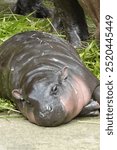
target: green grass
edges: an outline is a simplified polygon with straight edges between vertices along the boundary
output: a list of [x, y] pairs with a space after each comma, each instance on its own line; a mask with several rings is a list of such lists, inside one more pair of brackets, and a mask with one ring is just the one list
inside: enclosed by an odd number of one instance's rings
[[97, 76], [98, 80], [100, 77], [100, 53], [99, 46], [97, 44], [96, 40], [89, 40], [91, 41], [87, 42], [87, 46], [85, 48], [81, 48], [83, 49], [79, 51], [80, 56], [82, 59], [87, 68], [89, 68], [92, 73], [96, 76]]
[[[12, 14], [13, 13], [9, 14], [4, 12], [0, 12], [0, 44], [1, 44], [5, 41], [10, 37], [20, 32], [33, 30], [37, 30], [41, 31], [50, 32], [51, 30], [51, 21], [47, 19], [39, 19], [31, 18], [29, 14], [29, 16], [20, 16]], [[100, 57], [99, 50], [99, 46], [96, 41], [93, 38], [86, 42], [83, 42], [83, 45], [81, 49], [78, 49], [78, 50], [83, 61], [86, 65], [92, 72], [94, 74], [99, 78], [100, 74], [100, 63], [99, 59]], [[6, 110], [7, 112], [16, 111], [15, 106], [15, 105], [8, 100], [2, 99], [0, 99], [0, 112], [1, 112]], [[91, 32], [92, 35], [94, 30], [95, 29], [93, 25], [93, 31], [92, 28], [92, 23], [89, 23], [89, 28], [91, 28], [90, 32]], [[63, 36], [60, 34], [59, 32], [60, 36]], [[59, 33], [54, 32], [57, 34]]]
[[15, 104], [14, 104], [9, 100], [0, 98], [0, 112], [4, 112], [2, 111], [7, 110], [8, 114], [12, 111], [14, 112], [18, 112], [15, 108]]
[[8, 14], [4, 15], [4, 16], [0, 18], [0, 41], [1, 43], [10, 37], [20, 32], [32, 30], [36, 30], [45, 31], [45, 32], [50, 30], [50, 26], [47, 20], [45, 19], [36, 19], [29, 17], [31, 16], [24, 17], [26, 16], [20, 16], [12, 14]]

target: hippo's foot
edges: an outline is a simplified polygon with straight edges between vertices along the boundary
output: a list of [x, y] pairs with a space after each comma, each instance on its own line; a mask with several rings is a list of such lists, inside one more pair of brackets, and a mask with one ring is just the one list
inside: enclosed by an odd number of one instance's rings
[[[61, 17], [60, 18], [57, 12], [58, 11], [55, 11], [53, 18], [53, 20], [52, 25], [53, 23], [52, 31], [56, 30], [60, 32], [63, 32], [64, 31], [66, 35], [68, 40], [72, 45], [74, 48], [77, 48], [81, 46], [81, 42], [80, 33], [79, 35], [80, 29], [79, 31], [78, 25], [72, 25], [72, 22], [69, 22], [69, 25], [67, 25], [66, 26], [65, 21], [62, 20]], [[88, 38], [86, 34], [86, 38], [83, 39], [86, 39]]]
[[54, 29], [52, 29], [52, 31], [56, 30], [62, 32], [63, 30], [67, 33], [65, 33], [69, 42], [71, 43], [74, 48], [79, 48], [81, 45], [81, 39], [79, 35], [79, 31], [77, 26], [71, 29], [67, 28], [69, 29], [64, 29], [63, 23], [62, 22], [60, 18], [58, 18], [57, 22], [55, 19], [53, 22]]
[[82, 110], [79, 115], [80, 116], [98, 116], [99, 115], [100, 107], [99, 103], [98, 102], [91, 99], [91, 100]]
[[71, 25], [69, 22], [69, 25], [64, 25], [66, 26], [65, 28], [63, 24], [66, 24], [64, 23], [63, 23], [60, 17], [57, 18], [57, 20], [54, 16], [53, 23], [54, 29], [52, 29], [52, 31], [55, 30], [62, 32], [64, 31], [62, 30], [64, 30], [68, 40], [72, 45], [74, 48], [79, 48], [81, 45], [81, 40], [84, 41], [88, 39], [89, 37], [89, 36], [88, 32], [84, 32], [83, 34], [83, 32], [81, 33], [79, 28], [77, 24], [75, 25]]
[[66, 32], [69, 42], [74, 46], [72, 47], [77, 48], [81, 46], [81, 39], [79, 35], [80, 35], [78, 26], [72, 26], [69, 28], [70, 27], [66, 28]]
[[80, 26], [83, 26], [83, 25], [78, 25], [80, 24], [76, 22], [75, 24], [74, 21], [70, 20], [72, 21], [70, 23], [65, 25], [65, 31], [67, 35], [68, 39], [73, 46], [75, 47], [79, 47], [81, 45], [81, 41], [84, 41], [88, 39], [89, 38], [89, 34], [87, 28], [84, 26], [84, 28]]

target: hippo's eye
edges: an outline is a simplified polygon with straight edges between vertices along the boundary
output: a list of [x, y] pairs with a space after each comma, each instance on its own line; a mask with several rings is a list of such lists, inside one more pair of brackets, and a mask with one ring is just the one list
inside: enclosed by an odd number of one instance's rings
[[54, 85], [51, 89], [51, 94], [57, 94], [58, 90], [58, 86], [56, 85]]

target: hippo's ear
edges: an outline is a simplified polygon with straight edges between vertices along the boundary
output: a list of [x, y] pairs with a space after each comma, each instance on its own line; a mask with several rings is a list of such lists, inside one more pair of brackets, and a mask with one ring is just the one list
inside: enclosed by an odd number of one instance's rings
[[66, 66], [62, 68], [58, 73], [58, 82], [61, 83], [65, 80], [67, 79], [68, 75], [68, 67]]
[[12, 95], [14, 98], [22, 100], [23, 98], [22, 94], [22, 90], [20, 89], [15, 89], [13, 90], [12, 91]]

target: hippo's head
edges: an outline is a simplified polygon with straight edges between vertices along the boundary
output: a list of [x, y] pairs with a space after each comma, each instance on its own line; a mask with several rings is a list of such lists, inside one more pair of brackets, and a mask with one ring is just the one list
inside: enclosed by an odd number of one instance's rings
[[16, 100], [20, 100], [17, 103], [17, 104], [20, 110], [30, 121], [42, 126], [57, 126], [61, 124], [65, 123], [69, 121], [76, 116], [81, 109], [81, 107], [79, 111], [78, 108], [78, 99], [82, 97], [82, 93], [79, 87], [79, 93], [77, 93], [73, 86], [74, 86], [71, 80], [67, 67], [65, 67], [56, 73], [50, 73], [50, 75], [46, 76], [41, 79], [38, 79], [38, 77], [33, 78], [28, 85], [24, 85], [24, 86], [21, 90], [15, 89], [12, 92], [12, 94]]

